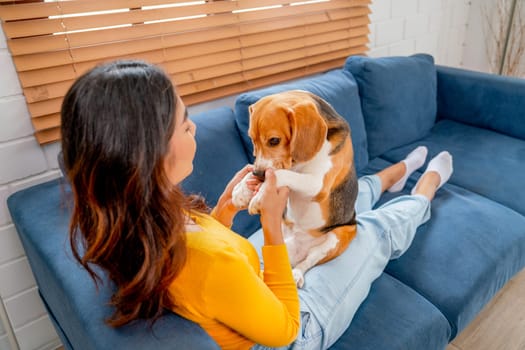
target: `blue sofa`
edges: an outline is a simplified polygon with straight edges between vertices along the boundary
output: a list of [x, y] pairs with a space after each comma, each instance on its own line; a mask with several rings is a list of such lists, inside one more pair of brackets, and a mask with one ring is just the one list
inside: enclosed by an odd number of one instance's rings
[[[197, 126], [197, 152], [192, 176], [182, 184], [186, 191], [201, 193], [213, 205], [227, 182], [238, 169], [252, 160], [252, 146], [247, 134], [249, 105], [268, 94], [291, 89], [309, 90], [326, 99], [350, 123], [357, 171], [360, 175], [372, 173], [400, 160], [417, 145], [427, 145], [430, 157], [446, 149], [454, 156], [454, 172], [450, 180], [438, 193], [432, 204], [432, 219], [420, 228], [410, 249], [399, 259], [391, 261], [384, 272], [373, 284], [369, 295], [357, 312], [352, 324], [331, 349], [442, 350], [465, 327], [504, 284], [525, 266], [525, 191], [521, 179], [525, 166], [525, 81], [435, 65], [430, 55], [416, 55], [408, 57], [371, 58], [351, 56], [343, 67], [320, 75], [241, 94], [236, 100], [234, 110], [224, 107], [191, 116]], [[39, 292], [60, 337], [66, 349], [214, 349], [218, 347], [199, 326], [169, 312], [150, 328], [143, 321], [118, 329], [111, 329], [102, 322], [112, 311], [106, 304], [112, 289], [111, 283], [106, 283], [97, 291], [87, 273], [74, 262], [67, 242], [68, 220], [70, 209], [70, 190], [64, 179], [58, 179], [14, 193], [8, 200], [8, 205], [38, 284]], [[234, 230], [247, 237], [259, 227], [258, 217], [242, 213], [235, 219]], [[409, 193], [424, 167], [410, 178], [403, 193]], [[384, 194], [382, 202], [400, 194]]]

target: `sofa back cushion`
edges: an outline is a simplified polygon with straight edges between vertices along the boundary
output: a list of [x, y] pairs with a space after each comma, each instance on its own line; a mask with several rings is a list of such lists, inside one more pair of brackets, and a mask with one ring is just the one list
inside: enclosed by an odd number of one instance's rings
[[[197, 150], [193, 164], [194, 166], [192, 174], [182, 182], [182, 186], [187, 193], [200, 194], [205, 197], [208, 205], [213, 207], [227, 184], [238, 170], [245, 166], [249, 161], [239, 134], [232, 109], [226, 107], [222, 107], [190, 116], [190, 119], [197, 125], [196, 136]], [[250, 216], [244, 211], [236, 216], [233, 227], [234, 231], [244, 236], [248, 236], [260, 227], [258, 216]]]
[[249, 114], [248, 107], [263, 97], [269, 95], [285, 91], [298, 89], [308, 91], [319, 96], [325, 100], [343, 117], [347, 120], [351, 128], [352, 143], [354, 150], [354, 160], [357, 171], [363, 169], [368, 164], [368, 157], [366, 135], [362, 113], [359, 98], [357, 84], [352, 76], [341, 69], [337, 69], [318, 76], [303, 79], [269, 87], [241, 94], [236, 101], [235, 106], [236, 121], [242, 136], [243, 141], [248, 153], [253, 161], [253, 146], [251, 140], [248, 135], [249, 119]]
[[442, 119], [448, 119], [483, 128], [496, 131], [507, 135], [525, 140], [525, 79], [497, 75], [449, 67], [437, 66], [438, 90], [438, 117]]
[[436, 70], [432, 56], [424, 54], [418, 54], [408, 57], [395, 57], [373, 58], [358, 56], [349, 57], [346, 62], [344, 68], [353, 74], [358, 84], [368, 141], [368, 151], [370, 158], [374, 158], [391, 149], [414, 141], [425, 136], [435, 123], [437, 104]]

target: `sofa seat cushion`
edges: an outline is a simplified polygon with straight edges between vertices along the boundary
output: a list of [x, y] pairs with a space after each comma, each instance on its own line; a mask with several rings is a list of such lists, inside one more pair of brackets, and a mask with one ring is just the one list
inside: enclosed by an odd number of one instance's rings
[[[462, 188], [447, 183], [438, 192], [432, 203], [430, 220], [419, 228], [411, 247], [399, 258], [390, 262], [385, 271], [419, 293], [437, 307], [450, 322], [452, 338], [466, 326], [505, 283], [525, 266], [525, 217], [501, 204]], [[399, 194], [385, 193], [377, 205], [401, 194], [408, 194], [420, 175], [418, 172], [410, 177], [404, 190]], [[367, 170], [372, 173], [392, 163], [381, 160], [372, 162]]]
[[347, 120], [351, 128], [352, 144], [353, 144], [355, 165], [357, 170], [363, 169], [367, 164], [368, 160], [367, 141], [357, 84], [352, 75], [342, 69], [337, 69], [320, 75], [269, 87], [241, 94], [237, 99], [235, 103], [235, 108], [236, 120], [246, 148], [253, 162], [253, 146], [251, 140], [248, 135], [249, 119], [249, 114], [248, 107], [263, 97], [269, 95], [290, 90], [306, 90], [319, 96], [325, 100], [343, 117]]
[[393, 57], [373, 58], [358, 56], [352, 56], [347, 59], [344, 68], [353, 74], [358, 84], [367, 135], [369, 158], [375, 158], [388, 150], [414, 141], [426, 135], [434, 124], [436, 118], [437, 100], [436, 70], [432, 56], [424, 54], [418, 54], [408, 57]]
[[454, 162], [454, 172], [449, 182], [496, 201], [525, 215], [525, 194], [523, 176], [525, 172], [525, 141], [485, 129], [475, 127], [449, 120], [442, 120], [436, 124], [428, 136], [417, 142], [385, 153], [382, 157], [393, 162], [403, 159], [406, 154], [418, 145], [426, 145], [429, 149], [429, 158], [443, 150], [447, 150], [452, 154]]
[[215, 343], [200, 326], [169, 312], [150, 328], [146, 322], [138, 321], [117, 329], [108, 326], [103, 322], [113, 311], [107, 304], [112, 293], [112, 286], [106, 282], [97, 289], [89, 275], [72, 257], [67, 235], [69, 223], [70, 212], [67, 200], [71, 195], [69, 188], [61, 178], [17, 192], [8, 198], [8, 206], [37, 282], [40, 293], [63, 342], [68, 348], [92, 350], [111, 349], [172, 349], [174, 344], [181, 348], [190, 349], [219, 349]]
[[[205, 197], [209, 206], [213, 207], [226, 186], [238, 170], [250, 162], [243, 146], [232, 109], [226, 106], [189, 116], [196, 125], [196, 137], [197, 149], [194, 161], [194, 171], [188, 178], [183, 181], [182, 186], [186, 192], [200, 194]], [[242, 211], [235, 218], [232, 228], [235, 232], [247, 237], [261, 226], [258, 216], [249, 216], [246, 211]]]
[[383, 273], [372, 285], [368, 296], [357, 311], [355, 316], [349, 327], [331, 348], [345, 350], [349, 349], [370, 350], [384, 349], [397, 350], [444, 349], [448, 343], [451, 331], [447, 320], [437, 308], [416, 292], [391, 276]]

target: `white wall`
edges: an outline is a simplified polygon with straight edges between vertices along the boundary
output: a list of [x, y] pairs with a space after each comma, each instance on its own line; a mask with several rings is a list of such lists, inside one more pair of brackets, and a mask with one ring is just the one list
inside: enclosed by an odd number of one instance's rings
[[59, 174], [56, 158], [58, 144], [40, 147], [34, 137], [29, 115], [18, 79], [6, 43], [4, 34], [0, 31], [0, 296], [9, 317], [11, 326], [4, 324], [0, 329], [0, 349], [15, 349], [16, 344], [9, 345], [7, 330], [14, 329], [19, 347], [23, 349], [42, 349], [55, 347], [59, 342], [51, 323], [38, 296], [34, 279], [6, 206], [6, 199], [12, 193], [23, 188], [55, 178]]
[[[7, 332], [10, 328], [14, 329], [18, 344], [21, 349], [42, 349], [55, 347], [59, 342], [39, 297], [27, 260], [6, 206], [6, 197], [20, 189], [57, 177], [59, 173], [55, 155], [59, 145], [40, 147], [33, 136], [33, 130], [25, 101], [6, 43], [5, 37], [0, 27], [0, 297], [12, 325], [4, 324], [0, 327], [0, 349], [15, 349], [16, 344], [9, 340]], [[0, 304], [0, 313], [4, 310]]]
[[452, 66], [463, 66], [462, 61], [464, 42], [470, 7], [470, 0], [374, 0], [372, 4], [370, 47], [369, 55], [373, 57], [388, 56], [402, 56], [422, 52], [432, 54], [437, 64]]
[[[0, 296], [9, 316], [11, 326], [0, 323], [0, 350], [16, 350], [16, 344], [9, 344], [7, 333], [9, 328], [13, 327], [20, 349], [49, 349], [58, 345], [59, 341], [48, 317], [39, 299], [32, 274], [6, 207], [6, 199], [11, 193], [34, 184], [49, 180], [58, 176], [56, 157], [59, 147], [57, 143], [41, 147], [35, 141], [29, 115], [7, 46], [4, 35], [0, 28]], [[374, 0], [372, 5], [370, 47], [370, 56], [409, 55], [418, 52], [432, 53], [439, 65], [462, 66], [463, 48], [469, 11], [469, 0]], [[215, 105], [209, 103], [202, 106], [193, 107], [192, 112]], [[232, 102], [231, 98], [220, 101]], [[2, 311], [0, 304], [0, 316]]]
[[[486, 13], [497, 14], [496, 6], [497, 0], [472, 0], [472, 2], [465, 42], [465, 48], [463, 58], [464, 65], [470, 69], [480, 71], [491, 72], [489, 53], [487, 53], [487, 42], [483, 34], [488, 33]], [[519, 71], [522, 77], [525, 77], [525, 52], [521, 60], [521, 68]], [[525, 2], [522, 0], [516, 0], [521, 3], [521, 17], [524, 24], [525, 22]], [[494, 27], [498, 26], [500, 19], [493, 17], [491, 20]], [[518, 12], [515, 13], [514, 18], [515, 23], [518, 23]], [[511, 5], [511, 0], [507, 0], [507, 4]], [[524, 41], [521, 45], [525, 45]], [[525, 40], [525, 37], [521, 39]]]

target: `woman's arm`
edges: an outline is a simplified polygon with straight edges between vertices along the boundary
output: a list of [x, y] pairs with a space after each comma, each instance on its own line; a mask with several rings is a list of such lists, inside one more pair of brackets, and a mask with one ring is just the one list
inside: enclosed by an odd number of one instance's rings
[[262, 194], [260, 201], [260, 218], [265, 241], [265, 245], [277, 245], [284, 244], [284, 241], [282, 233], [282, 220], [284, 211], [286, 206], [289, 193], [289, 189], [286, 187], [277, 187], [277, 180], [274, 169], [267, 169], [265, 173], [265, 180], [266, 188]]
[[294, 341], [298, 333], [300, 322], [299, 300], [296, 286], [291, 271], [290, 263], [285, 245], [263, 246], [263, 258], [265, 262], [264, 280], [260, 278], [254, 269], [244, 260], [233, 255], [215, 262], [216, 273], [210, 275], [211, 279], [206, 284], [206, 302], [210, 316], [227, 326], [240, 335], [258, 344], [275, 347], [287, 345]]
[[214, 302], [208, 303], [215, 318], [240, 334], [256, 343], [268, 346], [281, 346], [289, 344], [296, 338], [299, 327], [299, 302], [296, 284], [293, 277], [287, 250], [282, 235], [282, 217], [287, 202], [289, 191], [287, 187], [277, 187], [277, 181], [274, 170], [267, 169], [265, 175], [266, 190], [261, 198], [261, 220], [266, 244], [261, 248], [265, 267], [262, 281], [246, 260], [238, 259], [233, 255], [230, 261], [223, 261], [224, 265], [213, 276], [208, 286], [212, 289], [207, 291], [206, 295], [214, 295]]

